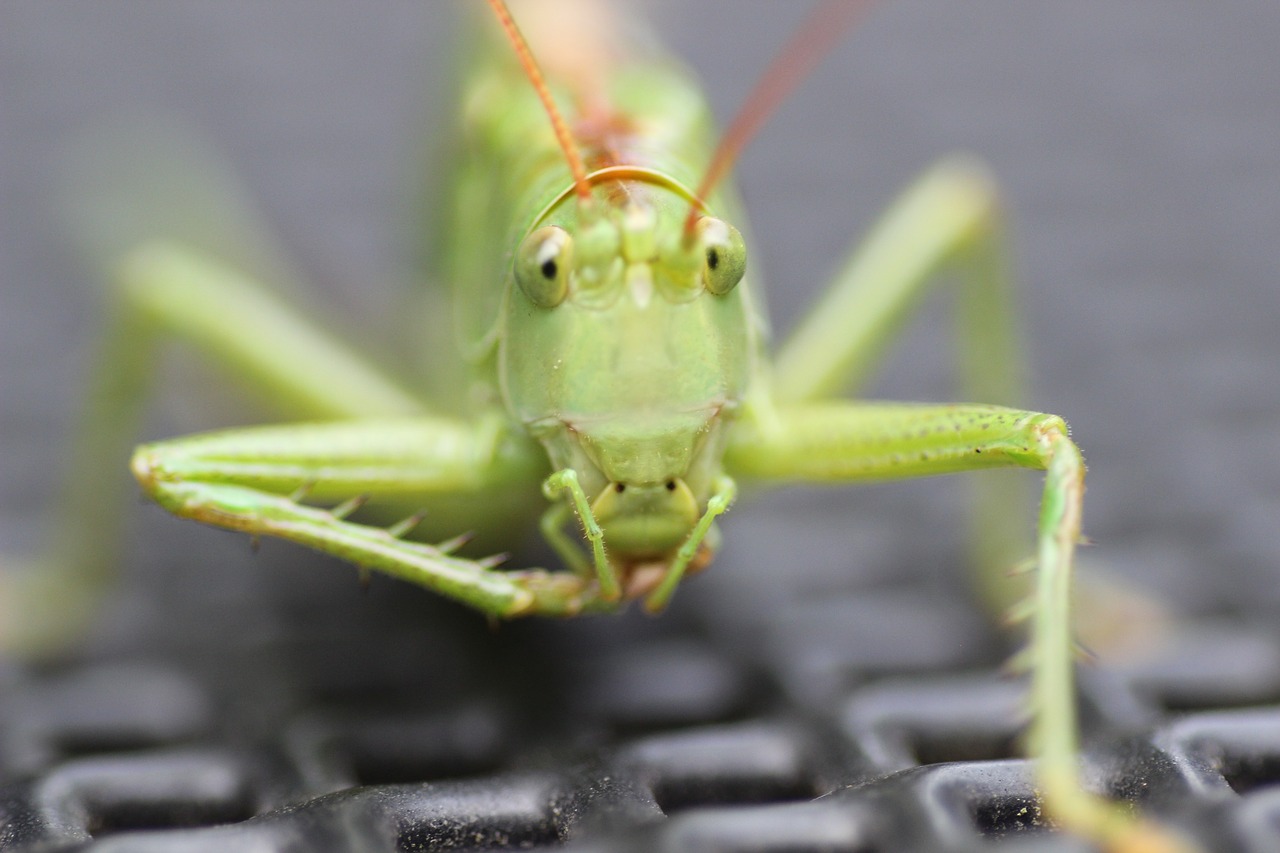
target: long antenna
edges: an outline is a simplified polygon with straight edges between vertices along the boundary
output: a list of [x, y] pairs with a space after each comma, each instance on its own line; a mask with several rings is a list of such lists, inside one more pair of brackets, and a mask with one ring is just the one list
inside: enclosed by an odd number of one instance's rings
[[[714, 186], [724, 177], [745, 145], [759, 130], [767, 119], [791, 92], [835, 46], [857, 17], [873, 4], [869, 0], [827, 0], [814, 7], [803, 24], [774, 58], [755, 86], [719, 143], [695, 195], [696, 199], [703, 200]], [[700, 204], [694, 203], [691, 207], [684, 226], [686, 235], [691, 235]]]
[[515, 22], [504, 0], [489, 0], [489, 3], [517, 54], [520, 64], [542, 103], [548, 115], [558, 142], [564, 153], [573, 176], [576, 193], [581, 201], [590, 200], [590, 189], [584, 164], [565, 123], [552, 98], [547, 84], [527, 43]]

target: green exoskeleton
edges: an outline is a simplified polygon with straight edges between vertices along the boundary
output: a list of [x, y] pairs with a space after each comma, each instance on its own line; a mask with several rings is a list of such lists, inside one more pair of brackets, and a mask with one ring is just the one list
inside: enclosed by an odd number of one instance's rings
[[[115, 268], [119, 294], [101, 383], [91, 402], [78, 470], [91, 471], [131, 430], [146, 364], [163, 338], [182, 337], [300, 416], [302, 423], [211, 433], [140, 446], [130, 464], [145, 493], [176, 515], [260, 536], [278, 536], [434, 590], [497, 618], [619, 610], [634, 601], [653, 613], [664, 609], [684, 577], [711, 564], [720, 535], [717, 523], [743, 485], [900, 479], [986, 468], [1027, 468], [1045, 471], [1028, 603], [1034, 746], [1048, 812], [1063, 825], [1118, 849], [1174, 849], [1177, 840], [1082, 789], [1078, 779], [1070, 591], [1084, 487], [1084, 460], [1059, 416], [1003, 407], [1016, 401], [1015, 354], [998, 198], [986, 173], [968, 162], [942, 162], [908, 189], [841, 270], [827, 294], [784, 343], [770, 347], [737, 203], [728, 186], [704, 184], [716, 144], [707, 109], [682, 69], [662, 57], [627, 48], [615, 20], [600, 8], [543, 3], [520, 8], [531, 49], [490, 22], [468, 59], [450, 211], [453, 237], [437, 262], [449, 286], [466, 399], [442, 403], [401, 385], [304, 320], [253, 280], [188, 246], [159, 242], [138, 245]], [[865, 403], [848, 398], [943, 269], [961, 286], [962, 382], [972, 404]], [[498, 560], [460, 556], [460, 538], [435, 545], [408, 539], [420, 518], [380, 528], [352, 516], [366, 497], [385, 507], [431, 505], [436, 525], [457, 521], [456, 535], [474, 526], [456, 507], [485, 515], [499, 527], [530, 518], [565, 564], [555, 570], [498, 568]], [[53, 631], [50, 613], [87, 608], [93, 578], [103, 575], [100, 526], [75, 528], [62, 561], [77, 573], [31, 579], [27, 596], [57, 605], [10, 608], [3, 627], [13, 644], [36, 643]], [[1003, 584], [1023, 515], [1013, 494], [991, 487], [982, 497], [980, 554], [990, 588]], [[566, 111], [562, 121], [544, 104], [530, 54], [543, 66], [549, 96]], [[94, 501], [93, 482], [81, 482], [79, 501]]]

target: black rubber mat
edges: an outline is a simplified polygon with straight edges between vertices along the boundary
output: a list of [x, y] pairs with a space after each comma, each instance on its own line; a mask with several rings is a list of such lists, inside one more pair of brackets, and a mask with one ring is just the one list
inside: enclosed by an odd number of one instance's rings
[[[278, 637], [181, 650], [163, 648], [46, 670], [7, 672], [1, 736], [0, 843], [6, 849], [334, 851], [496, 849], [807, 851], [975, 850], [1014, 840], [1030, 851], [1082, 849], [1043, 828], [1028, 762], [1014, 757], [1021, 687], [991, 670], [994, 643], [961, 644], [963, 632], [934, 630], [846, 647], [830, 643], [828, 624], [880, 626], [895, 621], [954, 629], [966, 618], [940, 599], [889, 590], [776, 614], [757, 624], [709, 627], [690, 606], [660, 622], [630, 618], [509, 625], [493, 632], [467, 614], [388, 588], [351, 603], [358, 620], [321, 608], [312, 627]], [[1206, 622], [1174, 657], [1127, 671], [1087, 669], [1082, 685], [1088, 738], [1087, 775], [1095, 789], [1134, 801], [1216, 850], [1273, 850], [1280, 841], [1280, 749], [1280, 706], [1280, 670], [1271, 633]]]
[[[563, 848], [580, 851], [1075, 851], [1085, 847], [1042, 828], [1027, 764], [1017, 756], [1021, 685], [998, 674], [1009, 645], [969, 604], [963, 579], [962, 486], [919, 482], [855, 491], [800, 491], [733, 510], [721, 559], [682, 589], [668, 615], [490, 626], [470, 613], [385, 580], [362, 592], [348, 568], [267, 542], [255, 555], [242, 539], [173, 522], [152, 506], [134, 513], [124, 579], [87, 646], [58, 664], [0, 666], [0, 850], [357, 851]], [[902, 0], [883, 3], [744, 155], [740, 172], [775, 321], [783, 331], [812, 300], [843, 250], [909, 178], [943, 153], [966, 148], [989, 161], [1008, 193], [1029, 357], [1029, 404], [1067, 416], [1090, 464], [1084, 561], [1126, 578], [1181, 614], [1171, 635], [1081, 670], [1086, 768], [1093, 788], [1135, 802], [1216, 852], [1280, 850], [1280, 455], [1276, 455], [1280, 189], [1279, 6], [1270, 0], [1226, 3]], [[45, 536], [97, 312], [61, 218], [66, 147], [99, 123], [157, 113], [194, 127], [227, 156], [322, 296], [356, 314], [380, 344], [420, 238], [409, 225], [423, 135], [438, 132], [451, 35], [434, 0], [328, 5], [309, 0], [133, 6], [5, 0], [0, 22], [0, 555], [34, 549]], [[795, 20], [769, 1], [654, 5], [664, 37], [703, 72], [723, 120]], [[953, 397], [946, 299], [940, 299], [896, 351], [875, 393], [897, 399]], [[150, 437], [212, 423], [179, 392], [177, 409], [145, 427]]]

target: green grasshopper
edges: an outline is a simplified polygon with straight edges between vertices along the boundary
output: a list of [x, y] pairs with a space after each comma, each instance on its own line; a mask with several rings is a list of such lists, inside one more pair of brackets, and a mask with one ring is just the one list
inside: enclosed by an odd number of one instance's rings
[[[79, 453], [90, 461], [132, 429], [131, 400], [157, 340], [183, 337], [304, 418], [306, 423], [217, 432], [146, 445], [135, 451], [130, 467], [148, 496], [176, 515], [251, 534], [287, 539], [438, 592], [497, 618], [616, 611], [634, 602], [653, 613], [666, 607], [685, 576], [709, 566], [720, 542], [718, 523], [743, 485], [894, 480], [987, 468], [1026, 468], [1045, 471], [1029, 605], [1034, 743], [1047, 807], [1061, 824], [1118, 848], [1164, 841], [1161, 831], [1084, 791], [1077, 780], [1070, 593], [1084, 487], [1084, 461], [1060, 416], [1005, 407], [1017, 398], [1008, 269], [997, 192], [984, 171], [968, 162], [944, 161], [908, 188], [836, 277], [827, 294], [783, 344], [771, 349], [747, 257], [744, 219], [730, 187], [709, 179], [715, 146], [708, 112], [685, 72], [660, 57], [564, 56], [564, 47], [608, 37], [572, 18], [530, 7], [531, 55], [544, 64], [554, 102], [572, 105], [563, 120], [540, 97], [532, 60], [517, 61], [515, 25], [480, 34], [461, 97], [461, 154], [448, 206], [456, 239], [438, 261], [450, 293], [464, 372], [462, 401], [440, 403], [408, 389], [314, 327], [246, 275], [184, 245], [149, 242], [127, 253], [114, 273], [122, 299], [111, 322], [104, 375], [86, 418], [95, 427]], [[912, 308], [945, 270], [960, 284], [964, 392], [983, 404], [860, 403], [840, 396], [865, 376]], [[498, 559], [462, 556], [459, 537], [435, 545], [407, 539], [420, 516], [381, 528], [352, 519], [366, 497], [386, 505], [430, 505], [442, 525], [459, 502], [501, 528], [534, 519], [564, 568], [501, 570]], [[1002, 581], [1020, 511], [1010, 492], [992, 489], [984, 496], [986, 584]], [[87, 525], [70, 539], [68, 563], [93, 576], [98, 530]], [[85, 598], [71, 581], [44, 580], [68, 603]]]

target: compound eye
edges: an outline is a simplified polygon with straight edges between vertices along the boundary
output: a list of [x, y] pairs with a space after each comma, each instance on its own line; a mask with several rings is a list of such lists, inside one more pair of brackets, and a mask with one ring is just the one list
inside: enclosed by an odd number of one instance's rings
[[537, 229], [526, 237], [519, 248], [515, 262], [514, 271], [517, 283], [530, 300], [540, 307], [551, 308], [563, 301], [567, 293], [572, 260], [572, 237], [563, 229], [556, 226], [548, 226]]
[[746, 251], [743, 238], [736, 228], [721, 220], [705, 216], [697, 225], [700, 244], [703, 250], [703, 278], [706, 289], [714, 295], [724, 295], [733, 289], [744, 276], [746, 264]]

